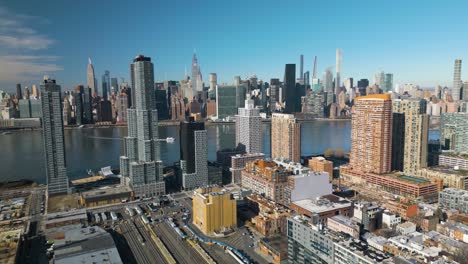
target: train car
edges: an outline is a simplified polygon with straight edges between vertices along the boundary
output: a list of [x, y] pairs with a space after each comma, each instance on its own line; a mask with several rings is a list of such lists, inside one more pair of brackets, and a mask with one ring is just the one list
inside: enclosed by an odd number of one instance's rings
[[112, 211], [110, 214], [113, 221], [117, 221], [118, 219], [117, 214], [116, 213]]
[[149, 224], [150, 223], [147, 217], [143, 215], [141, 215], [141, 217], [142, 221], [146, 224]]
[[100, 223], [101, 221], [101, 216], [100, 218], [99, 214], [95, 213], [97, 214], [94, 214], [95, 221], [96, 223]]
[[99, 214], [102, 215], [102, 220], [103, 222], [107, 221], [107, 217], [105, 213], [104, 212]]
[[138, 205], [134, 207], [135, 211], [140, 215], [143, 215], [143, 212], [141, 208], [140, 208]]
[[180, 228], [177, 227], [175, 228], [174, 229], [178, 235], [184, 239], [188, 238], [186, 237], [188, 236], [184, 233], [183, 232]]
[[131, 216], [134, 216], [135, 214], [134, 210], [131, 208], [127, 206], [126, 209], [127, 214]]

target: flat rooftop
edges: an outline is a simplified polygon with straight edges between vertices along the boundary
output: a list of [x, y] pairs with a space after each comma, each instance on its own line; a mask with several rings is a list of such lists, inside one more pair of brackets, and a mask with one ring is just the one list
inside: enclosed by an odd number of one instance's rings
[[47, 240], [54, 241], [54, 247], [55, 263], [71, 263], [75, 264], [86, 263], [113, 263], [118, 264], [122, 263], [114, 242], [110, 234], [100, 227], [81, 227], [81, 225], [70, 225], [61, 227], [48, 229], [46, 236]]
[[128, 192], [132, 192], [131, 188], [127, 186], [107, 186], [109, 187], [99, 188], [99, 189], [82, 192], [82, 197], [86, 199], [88, 198], [92, 198], [97, 197], [106, 196], [124, 193]]
[[416, 184], [423, 184], [430, 183], [430, 181], [426, 179], [422, 178], [414, 177], [405, 175], [401, 175], [396, 177], [402, 180], [410, 182]]
[[312, 213], [321, 213], [326, 212], [332, 210], [340, 209], [344, 208], [349, 207], [353, 204], [349, 201], [344, 199], [329, 199], [332, 198], [328, 196], [333, 196], [335, 195], [327, 195], [327, 196], [323, 196], [318, 199], [309, 199], [299, 200], [292, 203]]

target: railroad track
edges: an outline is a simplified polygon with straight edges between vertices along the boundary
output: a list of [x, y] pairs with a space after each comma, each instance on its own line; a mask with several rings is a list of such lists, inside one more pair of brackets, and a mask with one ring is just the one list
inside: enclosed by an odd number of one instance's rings
[[123, 234], [126, 238], [131, 249], [135, 256], [137, 263], [147, 264], [158, 263], [166, 263], [166, 262], [159, 252], [149, 236], [146, 232], [143, 227], [138, 225], [138, 219], [135, 224], [125, 222], [121, 225]]
[[207, 263], [197, 252], [186, 243], [186, 241], [182, 241], [178, 240], [179, 236], [167, 223], [162, 223], [154, 228], [157, 235], [161, 238], [163, 242], [170, 251], [174, 256], [178, 263], [190, 264], [195, 263]]

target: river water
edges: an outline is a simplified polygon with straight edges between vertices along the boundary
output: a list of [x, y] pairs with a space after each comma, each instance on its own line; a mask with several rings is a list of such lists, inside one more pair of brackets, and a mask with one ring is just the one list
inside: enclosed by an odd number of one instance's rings
[[[110, 127], [102, 128], [65, 129], [65, 141], [68, 176], [72, 179], [85, 177], [88, 169], [95, 171], [104, 166], [110, 166], [114, 168], [119, 166], [119, 157], [122, 152], [122, 137], [127, 135], [127, 127]], [[45, 184], [45, 170], [42, 146], [42, 136], [40, 130], [24, 131], [15, 131], [7, 135], [0, 135], [0, 181], [9, 181], [23, 179], [29, 179]], [[317, 121], [306, 122], [302, 124], [301, 143], [302, 155], [320, 154], [329, 148], [341, 148], [349, 152], [350, 146], [350, 133], [351, 125], [350, 121], [317, 120]], [[235, 124], [207, 124], [208, 142], [208, 160], [216, 161], [216, 151], [225, 148], [233, 148], [235, 144]], [[179, 126], [160, 126], [160, 138], [173, 137], [177, 140], [172, 144], [161, 143], [161, 156], [165, 165], [171, 165], [180, 159], [179, 138]], [[270, 153], [270, 123], [263, 123], [262, 127], [264, 152], [268, 157]]]

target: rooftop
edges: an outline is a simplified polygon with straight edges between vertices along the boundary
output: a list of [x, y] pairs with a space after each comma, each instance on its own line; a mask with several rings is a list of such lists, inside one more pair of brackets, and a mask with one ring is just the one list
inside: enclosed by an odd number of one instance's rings
[[103, 229], [99, 227], [81, 227], [81, 225], [69, 225], [63, 227], [48, 229], [46, 234], [47, 240], [54, 241], [54, 247], [55, 263], [115, 263], [117, 264], [122, 262], [111, 235]]
[[105, 196], [112, 195], [129, 192], [132, 192], [131, 188], [127, 186], [116, 186], [110, 187], [112, 186], [107, 186], [102, 188], [101, 188], [84, 192], [81, 193], [82, 197], [86, 199], [89, 198], [100, 197]]
[[321, 197], [317, 199], [309, 199], [299, 200], [292, 203], [312, 213], [321, 213], [333, 210], [349, 207], [353, 204], [349, 201], [341, 198], [337, 199], [330, 199], [333, 197], [338, 197], [334, 195], [327, 195]]
[[375, 100], [375, 99], [379, 100], [383, 100], [387, 101], [391, 100], [391, 95], [389, 94], [371, 94], [373, 95], [360, 96], [354, 99], [359, 100]]
[[410, 182], [416, 184], [423, 184], [430, 183], [430, 181], [423, 178], [414, 177], [405, 175], [400, 175], [402, 176], [398, 176], [399, 179]]

